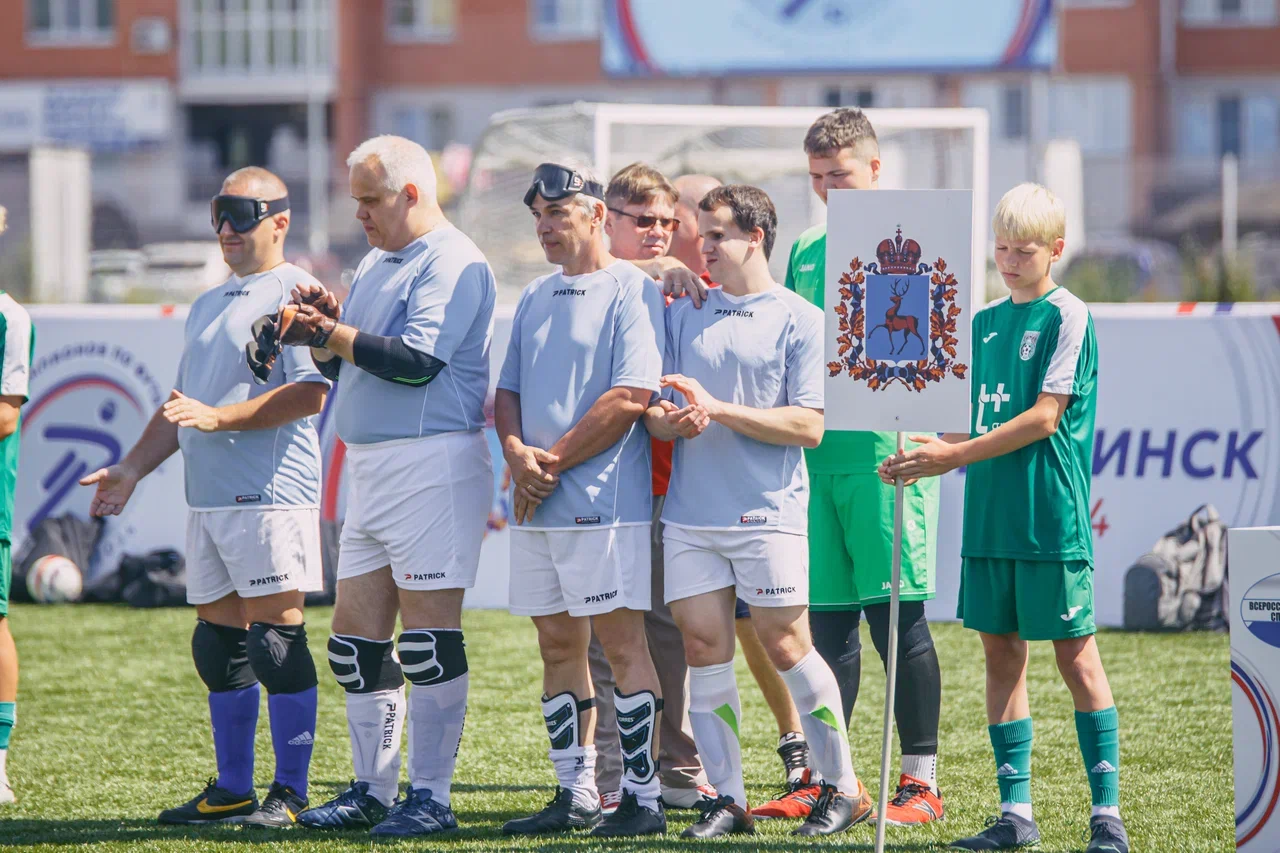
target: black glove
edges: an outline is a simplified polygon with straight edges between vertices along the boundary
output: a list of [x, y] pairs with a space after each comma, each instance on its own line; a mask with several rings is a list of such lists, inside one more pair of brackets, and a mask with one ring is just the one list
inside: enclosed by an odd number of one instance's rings
[[251, 327], [253, 338], [246, 346], [246, 360], [257, 384], [266, 384], [269, 380], [273, 366], [284, 346], [324, 347], [337, 324], [335, 319], [327, 316], [311, 304], [288, 303], [277, 313], [260, 317]]

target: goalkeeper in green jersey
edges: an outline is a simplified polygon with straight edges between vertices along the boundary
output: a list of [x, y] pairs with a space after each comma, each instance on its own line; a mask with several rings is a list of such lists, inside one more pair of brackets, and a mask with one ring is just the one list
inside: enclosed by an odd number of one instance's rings
[[1077, 734], [1092, 795], [1089, 853], [1129, 853], [1129, 843], [1118, 809], [1119, 719], [1095, 641], [1092, 534], [1089, 505], [1098, 357], [1092, 318], [1084, 302], [1054, 283], [1050, 271], [1064, 249], [1064, 205], [1042, 186], [1023, 183], [1001, 198], [993, 222], [996, 264], [1012, 294], [980, 311], [973, 320], [972, 426], [969, 434], [917, 438], [923, 445], [885, 459], [879, 470], [886, 484], [900, 476], [908, 483], [967, 466], [959, 618], [982, 635], [986, 664], [987, 713], [1001, 799], [1001, 815], [980, 834], [954, 842], [954, 850], [1007, 850], [1039, 842], [1030, 796], [1032, 729], [1026, 683], [1028, 641], [1052, 640], [1060, 672], [1073, 697]]

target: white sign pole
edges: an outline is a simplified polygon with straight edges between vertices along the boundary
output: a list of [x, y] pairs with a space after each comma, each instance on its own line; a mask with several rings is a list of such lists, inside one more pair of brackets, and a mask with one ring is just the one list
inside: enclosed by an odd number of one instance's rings
[[[898, 659], [898, 635], [901, 579], [904, 482], [899, 476], [895, 481], [895, 492], [890, 606], [886, 660], [886, 687], [879, 792], [875, 842], [876, 853], [883, 853], [885, 841], [884, 835], [888, 800], [890, 765]], [[897, 453], [901, 454], [904, 449], [904, 433], [899, 430], [896, 434]]]

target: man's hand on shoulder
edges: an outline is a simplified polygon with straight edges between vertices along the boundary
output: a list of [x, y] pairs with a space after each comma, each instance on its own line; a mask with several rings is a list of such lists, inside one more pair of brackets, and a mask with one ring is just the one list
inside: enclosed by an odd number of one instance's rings
[[646, 261], [632, 261], [636, 266], [660, 284], [665, 296], [674, 299], [688, 295], [693, 301], [695, 308], [700, 308], [705, 300], [709, 287], [705, 280], [676, 258], [669, 256], [663, 256]]

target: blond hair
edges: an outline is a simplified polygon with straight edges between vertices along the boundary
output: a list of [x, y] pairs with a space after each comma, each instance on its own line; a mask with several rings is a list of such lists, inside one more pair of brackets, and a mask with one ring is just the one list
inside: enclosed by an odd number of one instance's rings
[[643, 162], [635, 162], [623, 168], [613, 175], [605, 191], [607, 205], [620, 207], [629, 204], [643, 204], [655, 198], [663, 198], [674, 206], [679, 201], [679, 194], [669, 180], [658, 170]]
[[993, 231], [996, 237], [1019, 241], [1033, 241], [1046, 245], [1052, 244], [1056, 239], [1065, 237], [1065, 206], [1050, 190], [1039, 184], [1027, 182], [1018, 185], [1004, 194], [997, 206], [992, 222]]

